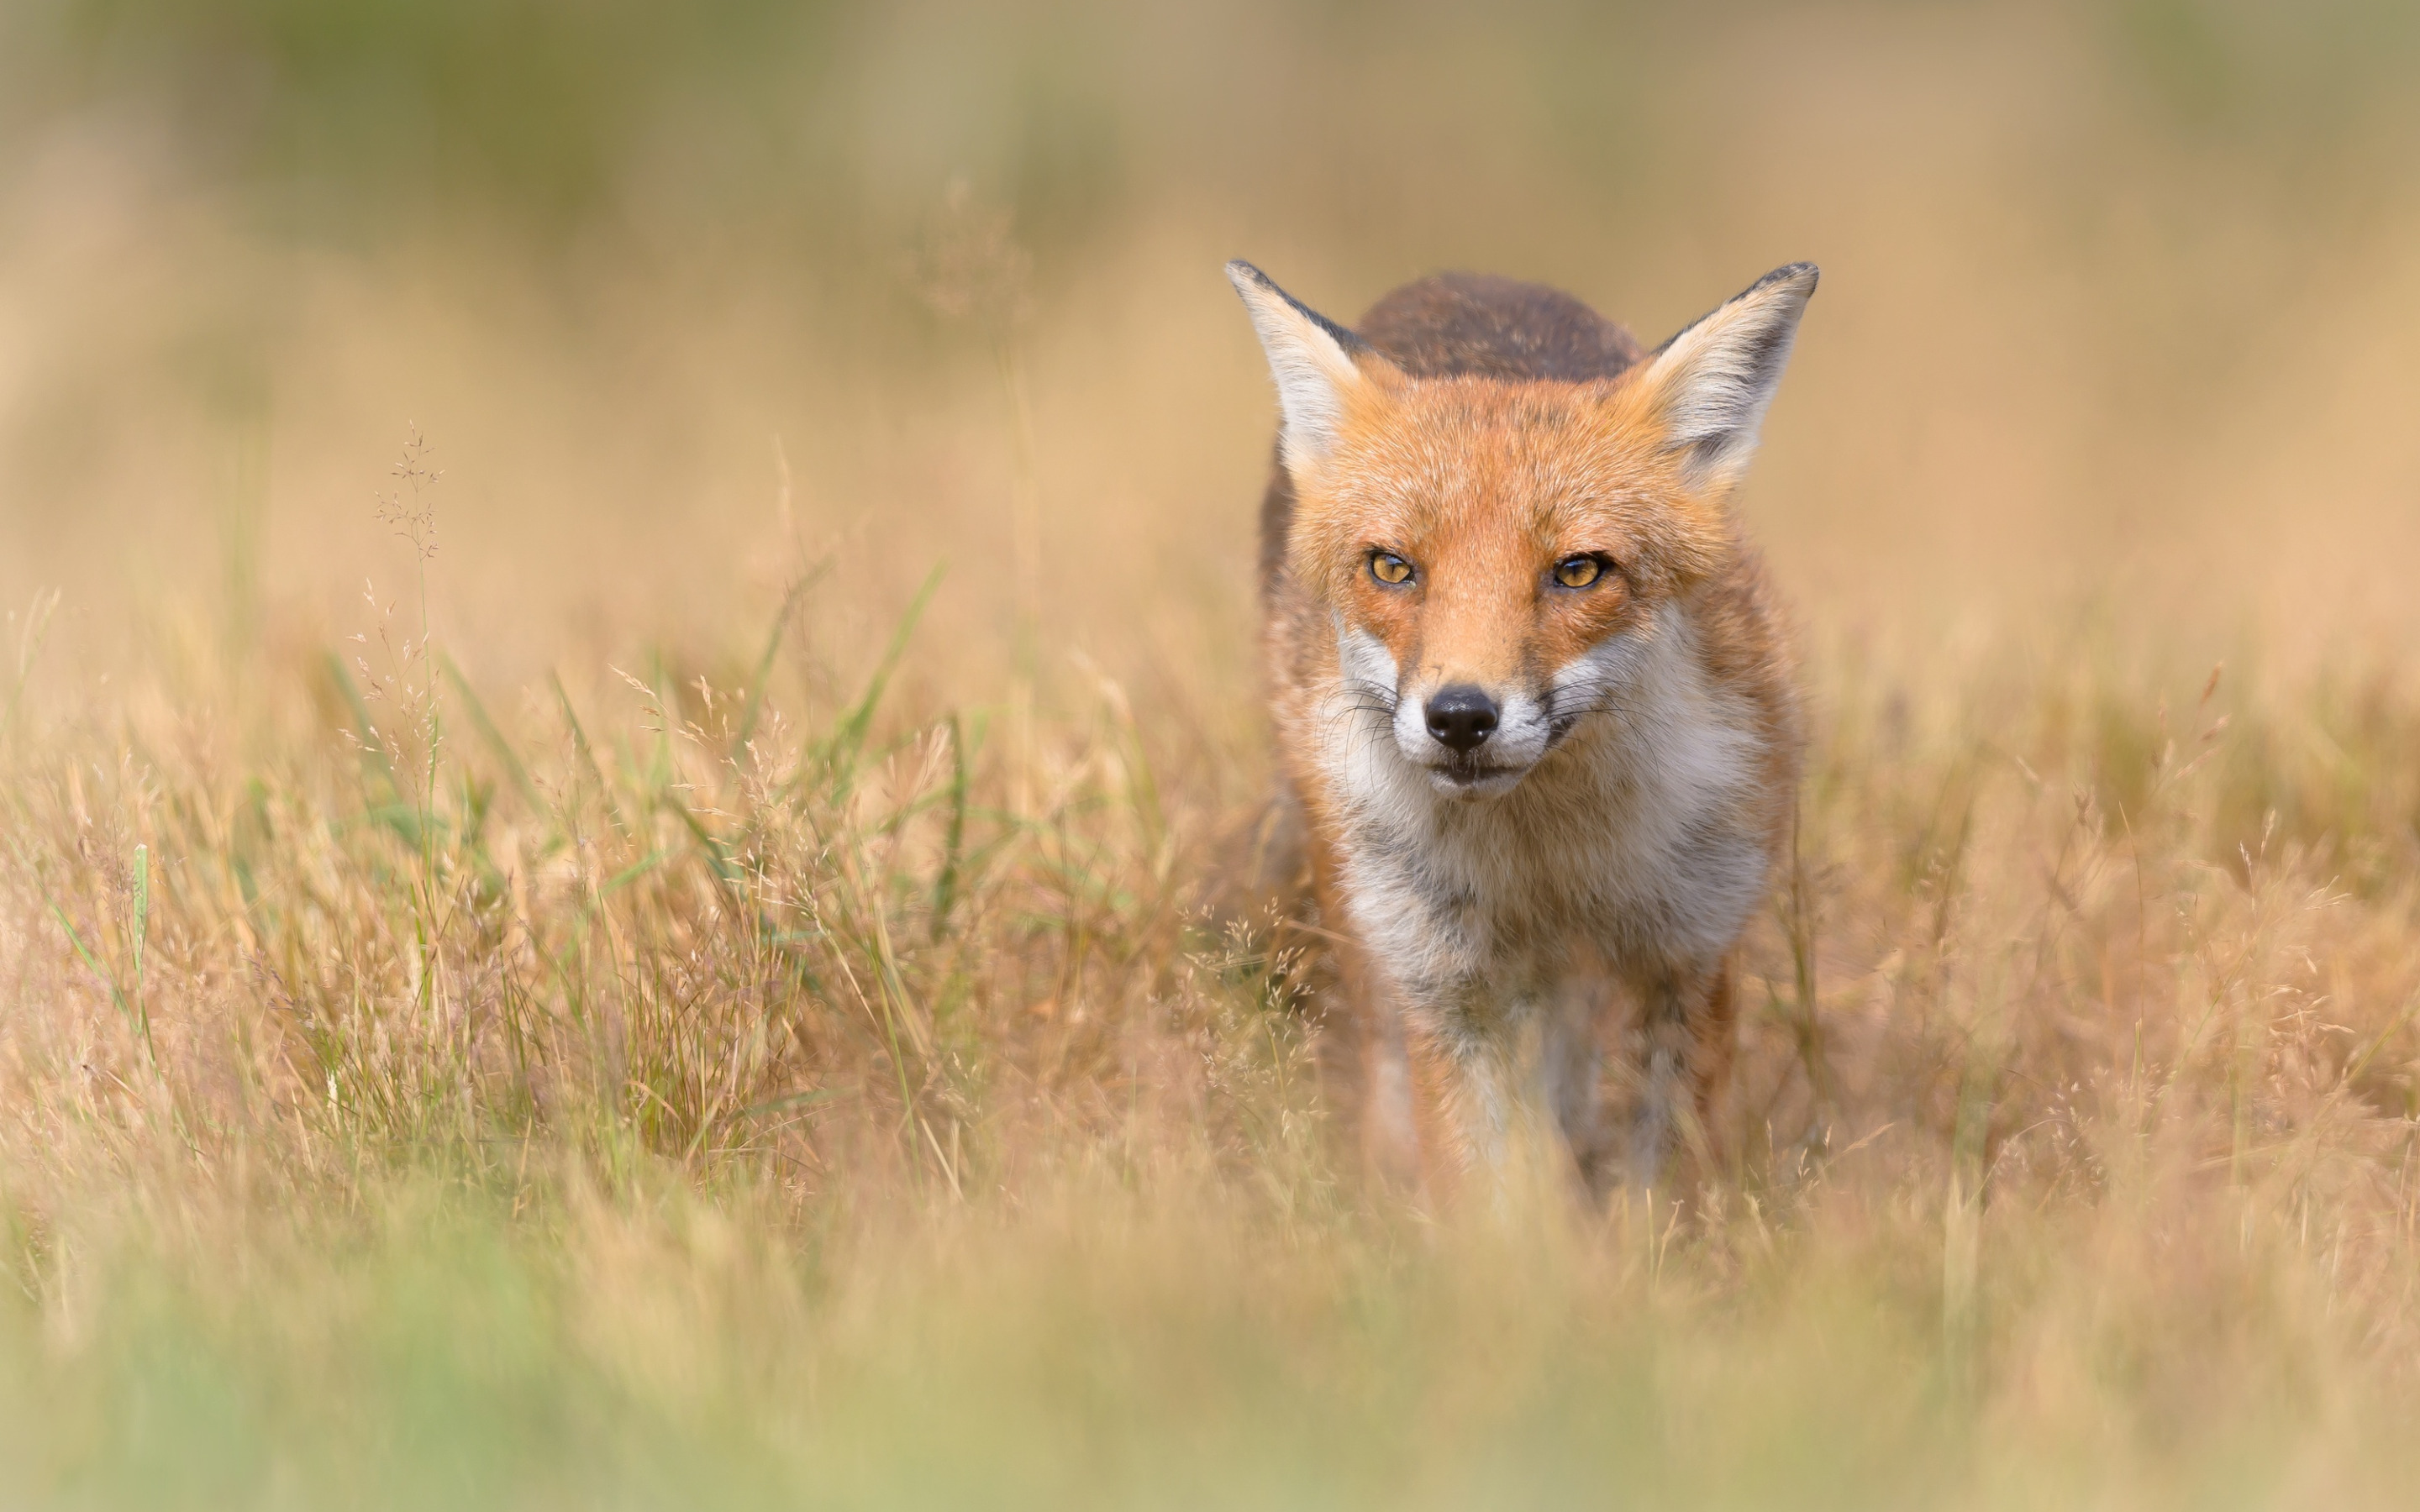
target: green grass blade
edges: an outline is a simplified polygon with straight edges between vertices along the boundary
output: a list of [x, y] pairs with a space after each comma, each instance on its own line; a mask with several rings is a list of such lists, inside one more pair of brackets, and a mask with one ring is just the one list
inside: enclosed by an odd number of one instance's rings
[[561, 828], [551, 809], [545, 802], [526, 766], [489, 715], [469, 681], [449, 654], [441, 650], [438, 655], [442, 671], [458, 691], [474, 726], [533, 814], [545, 819], [551, 830]]
[[735, 758], [745, 752], [760, 718], [771, 671], [785, 630], [804, 594], [830, 570], [829, 560], [809, 570], [788, 590], [775, 617], [754, 671], [739, 724], [734, 735], [731, 750]]
[[740, 874], [722, 841], [708, 829], [687, 806], [667, 791], [659, 796], [659, 803], [677, 817], [698, 841], [716, 878], [737, 896], [740, 893]]
[[411, 846], [419, 849], [425, 837], [420, 809], [407, 799], [382, 738], [375, 738], [374, 726], [365, 702], [340, 656], [332, 650], [325, 655], [326, 671], [356, 719], [365, 776], [374, 776], [385, 787], [388, 803], [373, 807], [379, 816]]
[[128, 1012], [128, 1005], [121, 990], [86, 946], [59, 903], [45, 892], [45, 902], [50, 911], [62, 929], [74, 952], [97, 980], [109, 988], [114, 1001], [122, 1012]]
[[954, 711], [947, 723], [953, 757], [953, 774], [948, 795], [949, 811], [942, 863], [937, 874], [933, 891], [931, 933], [936, 942], [945, 937], [960, 885], [970, 784], [970, 769], [962, 720]]
[[946, 563], [937, 563], [905, 611], [861, 699], [837, 726], [832, 740], [832, 765], [836, 774], [843, 774], [842, 787], [846, 787], [845, 775], [853, 770], [875, 713], [918, 623], [946, 570]]
[[145, 966], [145, 951], [149, 912], [149, 873], [147, 845], [139, 844], [134, 848], [132, 872], [131, 945], [137, 996], [142, 995]]
[[59, 903], [37, 880], [46, 905], [65, 934], [74, 952], [100, 983], [108, 989], [112, 1002], [123, 1018], [143, 1041], [147, 1057], [156, 1072], [158, 1061], [146, 1015], [139, 1014], [112, 973], [105, 969], [83, 939]]
[[597, 890], [598, 898], [605, 897], [640, 879], [659, 867], [673, 853], [658, 848], [599, 885]]
[[558, 673], [550, 670], [549, 679], [572, 738], [576, 753], [605, 804], [612, 823], [616, 829], [627, 832], [628, 827], [595, 755], [593, 748]]

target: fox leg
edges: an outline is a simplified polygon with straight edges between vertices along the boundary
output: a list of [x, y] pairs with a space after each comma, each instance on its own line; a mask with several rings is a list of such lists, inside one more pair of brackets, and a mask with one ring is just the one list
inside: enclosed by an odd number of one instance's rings
[[1419, 1182], [1425, 1198], [1433, 1206], [1449, 1206], [1456, 1199], [1474, 1165], [1484, 1165], [1488, 1157], [1482, 1128], [1474, 1129], [1474, 1103], [1463, 1057], [1444, 1038], [1423, 1025], [1406, 1025], [1408, 1111], [1416, 1137]]
[[1330, 952], [1340, 1012], [1331, 1015], [1327, 1032], [1343, 1041], [1331, 1062], [1347, 1082], [1346, 1109], [1357, 1127], [1363, 1159], [1370, 1173], [1387, 1185], [1407, 1188], [1420, 1180], [1424, 1139], [1416, 1116], [1418, 1087], [1401, 1008], [1371, 964], [1365, 950], [1345, 926], [1346, 916], [1336, 883], [1337, 870], [1329, 847], [1314, 835], [1311, 854], [1314, 893]]
[[1695, 1154], [1701, 1176], [1711, 1177], [1720, 1172], [1724, 1156], [1718, 1110], [1730, 1084], [1737, 1041], [1737, 997], [1729, 957], [1717, 964], [1700, 1011], [1692, 1048], [1695, 1055], [1691, 1079], [1694, 1093], [1697, 1134]]
[[1604, 1055], [1602, 1037], [1608, 984], [1593, 972], [1565, 984], [1544, 1021], [1539, 1080], [1543, 1102], [1551, 1112], [1583, 1195], [1595, 1196], [1611, 1164], [1603, 1092]]
[[1476, 1027], [1415, 1014], [1407, 1037], [1424, 1183], [1433, 1199], [1449, 1204], [1475, 1186], [1501, 1200], [1537, 1175], [1592, 1197], [1611, 1160], [1603, 1096], [1604, 1057], [1600, 1038], [1605, 982], [1536, 1004], [1512, 1022]]
[[1707, 968], [1676, 968], [1653, 975], [1641, 984], [1644, 1011], [1640, 1101], [1631, 1140], [1630, 1177], [1636, 1185], [1652, 1188], [1672, 1185], [1683, 1157], [1699, 1179], [1719, 1169], [1714, 1112], [1730, 1070], [1735, 1008], [1728, 960]]
[[1423, 1143], [1418, 1119], [1419, 1095], [1414, 1066], [1401, 1011], [1389, 996], [1365, 981], [1355, 1013], [1359, 1022], [1360, 1119], [1364, 1159], [1387, 1183], [1403, 1187], [1419, 1181]]

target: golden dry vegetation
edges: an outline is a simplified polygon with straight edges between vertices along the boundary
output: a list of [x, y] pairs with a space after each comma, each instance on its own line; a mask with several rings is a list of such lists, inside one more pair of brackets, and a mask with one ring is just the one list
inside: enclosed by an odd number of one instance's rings
[[[0, 25], [0, 1494], [29, 1505], [2398, 1505], [2420, 1471], [2420, 680], [2409, 569], [2420, 534], [2415, 23], [2391, 5], [1614, 7], [703, 6], [30, 0]], [[1656, 339], [1775, 264], [1807, 256], [1826, 270], [1743, 506], [1798, 609], [1816, 731], [1795, 867], [1750, 943], [1729, 1173], [1702, 1192], [1583, 1213], [1552, 1190], [1438, 1222], [1364, 1187], [1320, 1087], [1316, 939], [1234, 902], [1232, 861], [1270, 780], [1254, 686], [1250, 532], [1273, 406], [1219, 262], [1243, 254], [1343, 318], [1404, 276], [1472, 265], [1566, 285]]]

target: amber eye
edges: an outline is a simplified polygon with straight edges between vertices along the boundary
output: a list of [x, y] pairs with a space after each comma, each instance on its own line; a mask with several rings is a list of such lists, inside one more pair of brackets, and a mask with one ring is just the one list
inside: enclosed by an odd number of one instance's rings
[[1604, 560], [1592, 554], [1569, 556], [1556, 563], [1554, 570], [1555, 580], [1563, 587], [1574, 589], [1587, 588], [1596, 582], [1602, 575], [1605, 565]]
[[1415, 572], [1410, 563], [1394, 553], [1382, 550], [1372, 552], [1369, 564], [1372, 575], [1379, 581], [1389, 586], [1399, 586], [1410, 581]]

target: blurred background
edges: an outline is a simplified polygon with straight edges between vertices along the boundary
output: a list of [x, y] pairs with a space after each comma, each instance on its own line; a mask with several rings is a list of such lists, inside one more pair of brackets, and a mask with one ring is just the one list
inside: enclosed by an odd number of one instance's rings
[[438, 631], [474, 676], [522, 687], [555, 664], [596, 671], [649, 644], [754, 643], [790, 580], [820, 563], [809, 632], [836, 651], [877, 640], [936, 563], [948, 569], [913, 675], [939, 696], [985, 698], [1010, 665], [1018, 597], [1032, 606], [1045, 683], [1074, 659], [1249, 709], [1252, 522], [1274, 413], [1257, 350], [1218, 265], [1249, 255], [1311, 304], [1349, 320], [1395, 282], [1452, 266], [1536, 277], [1574, 290], [1653, 342], [1778, 263], [1808, 257], [1825, 273], [1744, 505], [1819, 645], [1890, 645], [1916, 657], [1981, 635], [2196, 661], [2397, 656], [2420, 625], [2407, 585], [2420, 536], [2420, 9], [2399, 0], [1638, 5], [912, 0], [876, 7], [785, 0], [8, 0], [0, 12], [0, 605], [62, 593], [53, 654], [98, 677], [167, 625], [238, 666], [362, 629], [365, 579], [381, 601], [409, 594], [413, 558], [374, 513], [411, 424], [444, 470], [429, 588]]

